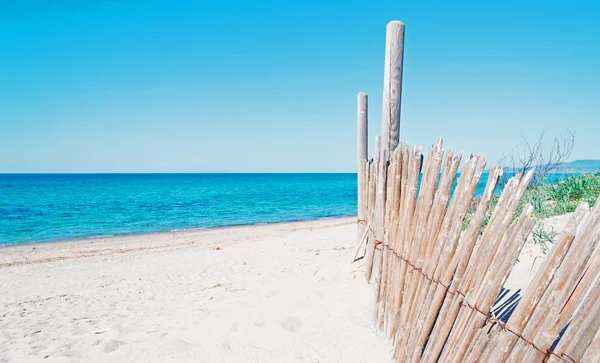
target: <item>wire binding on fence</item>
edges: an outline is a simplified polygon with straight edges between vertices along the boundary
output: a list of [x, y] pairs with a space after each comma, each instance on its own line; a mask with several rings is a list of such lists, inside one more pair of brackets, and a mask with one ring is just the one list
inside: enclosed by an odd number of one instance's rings
[[[454, 292], [450, 291], [450, 287], [435, 279], [430, 277], [410, 261], [387, 244], [380, 240], [375, 239], [375, 244], [374, 248], [380, 250], [384, 248], [388, 249], [391, 253], [404, 262], [415, 271], [422, 275], [427, 280], [443, 287], [450, 295], [461, 295], [465, 299], [466, 303], [462, 302], [458, 305], [467, 307], [473, 311], [485, 316], [487, 322], [493, 325], [498, 325], [503, 330], [511, 333], [519, 339], [523, 341], [545, 356], [545, 357], [554, 356], [559, 359], [566, 357], [575, 363], [580, 363], [565, 353], [558, 354], [549, 349], [545, 351], [538, 347], [533, 342], [522, 336], [522, 334], [516, 332], [507, 327], [505, 323], [498, 319], [495, 319], [492, 314], [486, 313], [478, 308], [476, 305], [471, 305], [463, 292], [456, 290]], [[357, 224], [367, 224], [366, 220], [357, 219]], [[375, 237], [375, 232], [371, 226], [369, 230]], [[376, 248], [381, 245], [383, 247]]]

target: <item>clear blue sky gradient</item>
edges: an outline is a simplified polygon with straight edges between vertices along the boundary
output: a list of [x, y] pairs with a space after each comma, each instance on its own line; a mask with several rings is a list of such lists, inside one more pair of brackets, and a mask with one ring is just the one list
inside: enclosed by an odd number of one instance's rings
[[0, 2], [0, 172], [352, 172], [356, 170], [356, 93], [364, 91], [370, 96], [370, 150], [376, 133], [380, 133], [385, 27], [390, 20], [403, 20], [406, 31], [401, 139], [428, 147], [440, 135], [455, 151], [477, 152], [494, 161], [518, 143], [518, 134], [533, 138], [544, 129], [551, 135], [567, 127], [575, 130], [577, 144], [571, 159], [600, 158], [600, 28], [597, 22], [600, 6], [597, 1], [505, 1], [492, 3], [477, 1], [214, 1], [26, 1]]

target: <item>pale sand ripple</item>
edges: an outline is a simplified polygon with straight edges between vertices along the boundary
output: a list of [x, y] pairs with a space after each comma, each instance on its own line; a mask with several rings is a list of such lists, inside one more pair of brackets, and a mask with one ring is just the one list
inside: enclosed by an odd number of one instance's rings
[[356, 225], [352, 218], [304, 222], [108, 238], [71, 242], [19, 246], [0, 249], [0, 362], [331, 362], [387, 362], [391, 357], [388, 343], [370, 328], [372, 291], [363, 279], [362, 268], [349, 263], [356, 245]]

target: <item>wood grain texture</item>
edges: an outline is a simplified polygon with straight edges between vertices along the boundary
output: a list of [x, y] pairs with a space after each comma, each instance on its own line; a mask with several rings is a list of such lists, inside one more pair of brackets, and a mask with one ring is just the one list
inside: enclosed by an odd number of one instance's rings
[[[474, 247], [477, 240], [496, 187], [502, 174], [502, 168], [499, 166], [494, 166], [490, 171], [484, 192], [479, 202], [475, 213], [466, 231], [462, 234], [459, 246], [459, 250], [455, 255], [451, 264], [452, 266], [456, 266], [453, 276], [452, 284], [450, 290], [451, 294], [447, 294], [444, 286], [438, 286], [434, 299], [437, 301], [444, 299], [440, 308], [444, 313], [442, 316], [447, 316], [447, 311], [444, 311], [444, 307], [451, 307], [452, 294], [455, 294], [457, 286], [460, 282], [466, 269], [469, 259], [473, 254]], [[422, 355], [423, 361], [431, 361], [439, 355], [443, 342], [440, 337], [446, 337], [448, 332], [444, 329], [442, 325], [436, 325], [431, 334], [430, 340], [433, 344], [428, 344]], [[428, 316], [428, 326], [435, 324], [435, 317]]]
[[600, 330], [598, 330], [593, 338], [591, 343], [584, 354], [581, 360], [581, 363], [595, 363], [600, 362]]
[[[368, 97], [366, 93], [359, 93], [357, 96], [357, 149], [358, 153], [357, 158], [357, 182], [358, 188], [357, 192], [358, 200], [358, 206], [357, 211], [358, 219], [362, 221], [366, 220], [365, 212], [366, 194], [367, 175], [365, 167], [365, 163], [367, 163], [368, 141]], [[365, 227], [365, 223], [358, 223], [358, 239], [364, 234]]]
[[358, 149], [358, 166], [360, 167], [363, 162], [367, 160], [368, 146], [368, 95], [365, 93], [359, 93], [357, 96], [357, 139]]
[[[370, 171], [370, 160], [364, 160], [359, 167], [358, 176], [358, 191], [357, 195], [358, 199], [357, 212], [358, 221], [357, 222], [359, 243], [363, 243], [363, 237], [368, 228], [365, 226], [369, 223], [368, 216], [368, 198]], [[366, 237], [364, 237], [365, 241]]]
[[514, 242], [520, 242], [523, 230], [533, 226], [532, 222], [523, 213], [521, 218], [512, 223], [519, 203], [534, 174], [530, 172], [522, 178], [518, 175], [512, 179], [519, 183], [512, 185], [512, 189], [504, 189], [502, 196], [506, 195], [505, 204], [498, 204], [495, 210], [497, 218], [492, 217], [488, 226], [484, 232], [482, 238], [481, 258], [473, 266], [472, 284], [467, 292], [464, 300], [467, 305], [463, 305], [456, 320], [440, 358], [444, 360], [452, 357], [462, 359], [466, 349], [474, 335], [474, 324], [481, 324], [483, 315], [468, 306], [475, 306], [486, 315], [489, 311], [482, 299], [493, 299], [494, 297], [485, 296], [484, 290], [493, 290], [499, 274], [489, 275], [496, 269], [506, 267], [506, 256], [509, 256]]
[[[596, 272], [593, 279], [596, 280], [590, 285], [580, 284], [587, 289], [587, 294], [581, 301], [572, 319], [554, 351], [559, 355], [563, 353], [567, 354], [570, 358], [577, 361], [581, 359], [591, 343], [596, 333], [600, 328], [600, 279]], [[555, 356], [551, 356], [548, 362], [557, 362], [560, 360]], [[594, 273], [590, 271], [590, 275]]]
[[377, 188], [379, 181], [379, 162], [381, 150], [381, 138], [378, 134], [375, 139], [375, 158], [371, 165], [369, 185], [369, 219], [372, 223], [372, 232], [370, 235], [369, 243], [367, 246], [367, 264], [365, 270], [365, 279], [370, 283], [372, 278], [375, 252], [375, 240], [377, 239], [376, 232], [376, 223], [375, 219], [377, 207], [376, 201], [377, 197]]
[[[574, 304], [568, 304], [570, 300], [575, 302], [579, 300], [572, 295], [581, 295], [585, 286], [579, 284], [586, 271], [587, 264], [600, 239], [600, 205], [596, 204], [587, 220], [583, 223], [582, 232], [577, 235], [570, 250], [565, 258], [565, 262], [559, 268], [550, 286], [549, 286], [523, 332], [523, 336], [534, 343], [538, 348], [544, 351], [548, 349], [570, 318], [574, 308]], [[539, 360], [544, 355], [522, 340], [517, 342], [508, 360], [514, 362]]]
[[[428, 260], [425, 265], [426, 274], [433, 275], [436, 281], [441, 281], [443, 285], [448, 286], [455, 271], [458, 263], [455, 254], [464, 254], [463, 250], [468, 247], [468, 242], [460, 239], [464, 221], [478, 184], [486, 165], [485, 157], [478, 157], [474, 159], [472, 168], [473, 172], [465, 175], [469, 176], [462, 187], [463, 189], [457, 199], [454, 216], [449, 221], [449, 226], [445, 235], [445, 241], [437, 244], [440, 246], [439, 252], [434, 252], [435, 258]], [[421, 301], [427, 301], [431, 303], [421, 305], [413, 320], [414, 327], [410, 338], [407, 344], [408, 349], [405, 359], [417, 360], [421, 355], [424, 345], [446, 293], [445, 288], [441, 285], [422, 280], [425, 286], [418, 298]], [[495, 177], [492, 172], [492, 185]]]
[[404, 45], [404, 24], [399, 21], [392, 21], [387, 24], [386, 31], [385, 57], [384, 66], [383, 106], [382, 111], [382, 146], [388, 150], [390, 156], [399, 142], [399, 135], [401, 103], [403, 63]]
[[[410, 161], [409, 147], [407, 143], [403, 143], [399, 145], [402, 149], [401, 155], [400, 182], [400, 199], [398, 207], [396, 224], [395, 229], [395, 235], [393, 243], [395, 251], [400, 255], [404, 254], [403, 245], [403, 234], [405, 229], [403, 225], [405, 206], [408, 201], [408, 168]], [[397, 321], [399, 316], [403, 289], [404, 275], [406, 267], [404, 262], [396, 258], [394, 263], [393, 270], [394, 278], [392, 295], [393, 301], [391, 311], [390, 334], [390, 340], [395, 337], [398, 327]]]
[[[557, 270], [562, 263], [574, 240], [577, 229], [585, 214], [590, 209], [586, 202], [579, 205], [570, 220], [565, 229], [561, 234], [549, 254], [546, 258], [509, 319], [507, 323], [507, 327], [516, 333], [521, 334], [536, 308], [546, 290], [552, 281]], [[518, 339], [516, 335], [507, 331], [500, 331], [492, 340], [484, 352], [482, 352], [480, 359], [486, 361], [505, 361], [508, 357]]]
[[[419, 195], [419, 200], [417, 200], [414, 214], [413, 223], [415, 226], [413, 230], [418, 228], [417, 225], [426, 223], [424, 221], [426, 215], [430, 210], [430, 206], [440, 168], [442, 154], [441, 139], [439, 139], [430, 149], [430, 151], [427, 156], [427, 160], [425, 164], [425, 171], [423, 175], [423, 181], [421, 184], [421, 189]], [[412, 164], [414, 169], [413, 174], [418, 174], [418, 170], [421, 158], [421, 157], [419, 148], [418, 154], [413, 154], [413, 162]], [[390, 321], [395, 313], [396, 312], [389, 311], [387, 317]], [[391, 337], [392, 328], [385, 332]], [[409, 239], [413, 239], [413, 235], [409, 235]], [[413, 183], [414, 178], [411, 178], [411, 183]], [[409, 197], [412, 198], [412, 192]], [[406, 229], [404, 225], [402, 229]]]
[[[385, 225], [384, 219], [385, 217], [387, 182], [387, 161], [389, 157], [387, 149], [382, 148], [380, 151], [380, 155], [378, 167], [378, 175], [376, 197], [376, 204], [374, 221], [377, 244], [383, 242]], [[374, 253], [373, 266], [374, 286], [374, 296], [375, 306], [373, 310], [373, 326], [376, 327], [378, 323], [381, 279], [383, 255], [383, 247], [381, 244], [379, 248], [375, 248]]]

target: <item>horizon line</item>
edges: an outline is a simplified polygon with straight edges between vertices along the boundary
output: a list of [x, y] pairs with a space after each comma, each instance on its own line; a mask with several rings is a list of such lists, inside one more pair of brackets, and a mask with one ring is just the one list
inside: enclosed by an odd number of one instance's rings
[[0, 172], [0, 175], [104, 175], [127, 174], [357, 174], [357, 172], [288, 172], [284, 171], [280, 172], [246, 172], [224, 171], [216, 171], [212, 172]]

